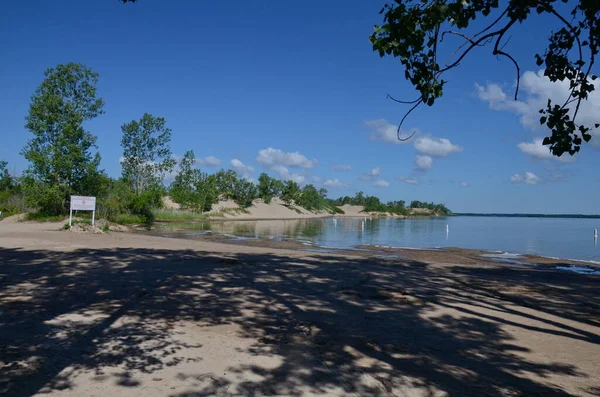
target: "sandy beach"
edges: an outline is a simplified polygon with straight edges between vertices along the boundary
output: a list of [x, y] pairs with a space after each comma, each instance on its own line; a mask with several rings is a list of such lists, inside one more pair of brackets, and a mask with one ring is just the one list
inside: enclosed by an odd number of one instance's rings
[[88, 234], [57, 230], [62, 224], [0, 222], [0, 395], [7, 396], [378, 396], [591, 396], [600, 394], [600, 277], [559, 272], [551, 268], [504, 265], [481, 258], [476, 252], [463, 250], [433, 251], [390, 251], [384, 255], [361, 252], [324, 253], [300, 251], [271, 243], [231, 244], [209, 239], [183, 240], [128, 233]]

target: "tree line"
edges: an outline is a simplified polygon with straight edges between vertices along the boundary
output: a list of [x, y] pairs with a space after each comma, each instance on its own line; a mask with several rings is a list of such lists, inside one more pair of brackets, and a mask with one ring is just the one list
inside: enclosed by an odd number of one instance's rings
[[452, 212], [443, 204], [430, 203], [413, 200], [407, 208], [405, 200], [391, 201], [385, 203], [381, 202], [378, 197], [366, 195], [361, 191], [356, 193], [354, 197], [346, 196], [335, 199], [330, 202], [333, 206], [352, 205], [363, 206], [365, 212], [383, 212], [398, 215], [410, 215], [410, 209], [428, 209], [437, 215], [450, 215]]
[[[167, 126], [165, 119], [145, 113], [138, 119], [124, 123], [121, 127], [121, 177], [112, 178], [99, 168], [101, 157], [96, 144], [97, 137], [83, 127], [85, 122], [104, 114], [104, 100], [97, 95], [98, 74], [88, 67], [78, 63], [67, 63], [47, 70], [43, 81], [32, 96], [25, 126], [33, 135], [21, 152], [30, 164], [21, 177], [12, 176], [5, 161], [0, 161], [0, 212], [15, 213], [31, 210], [31, 218], [61, 216], [68, 214], [71, 195], [97, 196], [97, 216], [114, 221], [141, 220], [151, 221], [153, 210], [162, 207], [164, 195], [168, 195], [184, 209], [202, 213], [209, 210], [221, 199], [232, 199], [242, 208], [250, 207], [255, 199], [260, 199], [269, 204], [276, 196], [289, 206], [298, 206], [313, 211], [341, 212], [337, 206], [345, 204], [364, 205], [366, 211], [379, 211], [399, 214], [406, 213], [405, 201], [382, 203], [377, 197], [366, 196], [360, 191], [354, 198], [346, 197], [334, 200], [328, 198], [326, 189], [318, 189], [312, 184], [301, 187], [294, 181], [280, 181], [262, 172], [256, 184], [241, 177], [234, 170], [222, 170], [209, 174], [195, 167], [196, 159], [193, 151], [187, 151], [179, 162], [175, 160], [170, 147], [172, 132]], [[412, 202], [412, 208], [430, 208], [441, 214], [450, 213], [446, 207], [430, 203]], [[178, 167], [171, 186], [164, 186], [164, 177]]]

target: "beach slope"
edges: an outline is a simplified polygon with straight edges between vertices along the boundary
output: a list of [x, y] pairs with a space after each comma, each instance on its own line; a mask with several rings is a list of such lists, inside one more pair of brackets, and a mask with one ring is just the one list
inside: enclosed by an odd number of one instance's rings
[[218, 243], [213, 241], [164, 238], [131, 233], [87, 234], [53, 230], [57, 225], [0, 222], [0, 395], [9, 396], [252, 396], [267, 395], [290, 396], [591, 396], [600, 393], [600, 326], [599, 277], [561, 273], [553, 270], [481, 263], [476, 259], [460, 261], [461, 255], [403, 259], [393, 255], [382, 257], [366, 254], [332, 254]]

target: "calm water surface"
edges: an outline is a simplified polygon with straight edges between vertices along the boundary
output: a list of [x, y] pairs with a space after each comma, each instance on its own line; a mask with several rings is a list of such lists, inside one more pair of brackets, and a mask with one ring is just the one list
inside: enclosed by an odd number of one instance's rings
[[593, 229], [600, 229], [600, 219], [509, 218], [495, 217], [457, 217], [407, 219], [345, 218], [314, 220], [262, 221], [240, 221], [185, 223], [174, 223], [157, 225], [157, 232], [165, 234], [194, 236], [209, 232], [249, 238], [297, 239], [317, 246], [336, 248], [348, 248], [360, 245], [382, 245], [394, 247], [426, 248], [451, 247], [478, 249], [591, 261], [600, 261], [600, 252], [597, 241], [593, 237]]

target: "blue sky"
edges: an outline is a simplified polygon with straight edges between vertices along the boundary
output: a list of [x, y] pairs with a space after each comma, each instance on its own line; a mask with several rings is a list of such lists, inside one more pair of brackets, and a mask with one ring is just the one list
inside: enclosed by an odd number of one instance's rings
[[[516, 73], [509, 62], [490, 56], [491, 49], [478, 50], [458, 69], [445, 76], [449, 82], [443, 98], [432, 108], [420, 107], [405, 123], [405, 131], [419, 130], [413, 139], [402, 145], [393, 140], [395, 128], [406, 108], [386, 99], [386, 93], [409, 100], [416, 96], [397, 60], [379, 58], [368, 41], [373, 25], [382, 21], [378, 12], [384, 2], [351, 0], [287, 2], [273, 0], [257, 2], [240, 1], [216, 2], [145, 0], [124, 6], [115, 0], [64, 0], [57, 2], [37, 0], [24, 2], [2, 2], [0, 9], [0, 159], [7, 160], [17, 173], [28, 167], [19, 153], [31, 135], [23, 126], [31, 95], [42, 80], [44, 70], [59, 63], [82, 62], [101, 74], [97, 92], [106, 100], [105, 114], [85, 126], [97, 136], [102, 165], [109, 175], [119, 176], [121, 125], [147, 112], [165, 118], [173, 131], [172, 150], [177, 156], [192, 148], [199, 159], [212, 156], [221, 162], [216, 168], [212, 157], [199, 167], [207, 171], [232, 167], [254, 179], [263, 171], [282, 178], [291, 178], [328, 188], [330, 196], [352, 195], [359, 190], [390, 200], [399, 199], [443, 202], [455, 212], [469, 211], [571, 213], [600, 213], [599, 136], [572, 161], [557, 161], [536, 141], [546, 133], [537, 126], [537, 111], [549, 95], [559, 98], [565, 88], [553, 85], [537, 74], [532, 51], [544, 52], [546, 35], [555, 21], [538, 17], [514, 31], [507, 48], [520, 61], [523, 78], [519, 103], [511, 100]], [[600, 96], [594, 93], [582, 114], [584, 120], [599, 120]]]

